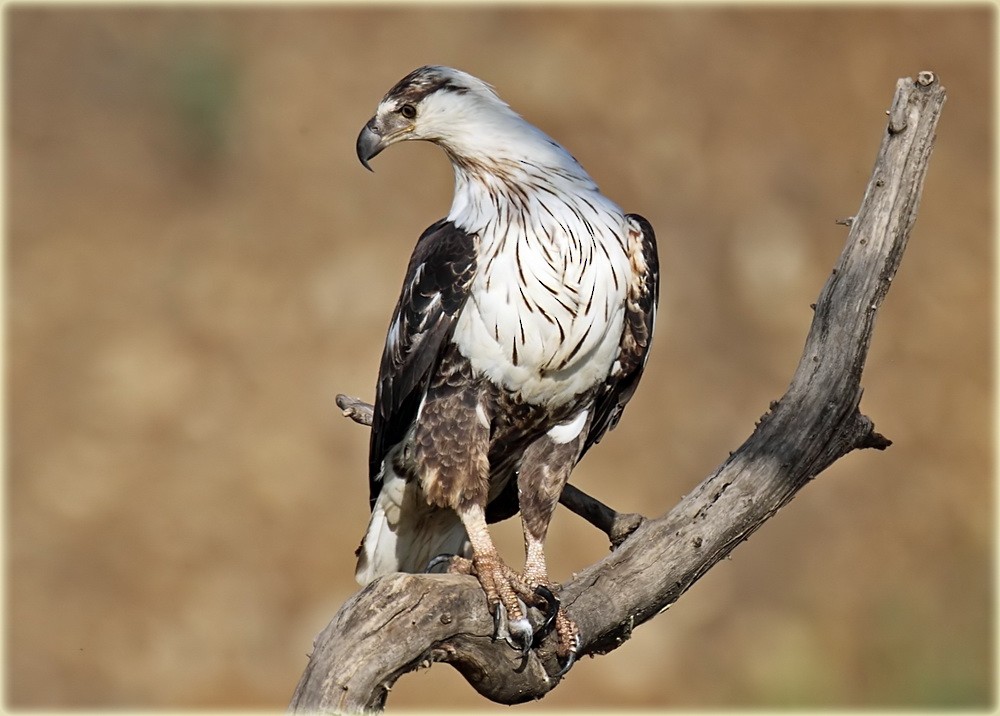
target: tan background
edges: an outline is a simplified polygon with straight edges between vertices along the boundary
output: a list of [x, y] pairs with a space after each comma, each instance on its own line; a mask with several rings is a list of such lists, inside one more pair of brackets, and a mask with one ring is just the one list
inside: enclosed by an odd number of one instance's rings
[[[854, 453], [838, 463], [671, 608], [610, 656], [584, 660], [540, 707], [984, 706], [992, 699], [992, 311], [993, 254], [992, 13], [986, 9], [485, 8], [89, 9], [8, 8], [8, 399], [7, 684], [9, 705], [25, 707], [285, 707], [315, 635], [354, 589], [352, 553], [367, 521], [366, 433], [339, 416], [332, 399], [340, 391], [370, 398], [384, 333], [409, 251], [421, 230], [448, 210], [452, 178], [443, 154], [429, 144], [394, 147], [365, 172], [354, 157], [354, 137], [388, 87], [418, 64], [453, 64], [489, 80], [523, 114], [565, 144], [624, 208], [647, 215], [658, 231], [663, 267], [662, 316], [646, 378], [621, 425], [577, 470], [575, 482], [621, 509], [661, 514], [739, 445], [791, 376], [821, 286], [847, 235], [833, 220], [855, 212], [871, 168], [896, 79], [928, 68], [940, 73], [949, 95], [916, 229], [877, 326], [861, 406], [895, 445], [886, 453]], [[402, 678], [389, 699], [391, 707], [498, 707], [485, 703], [447, 666]], [[584, 522], [560, 510], [548, 540], [555, 579], [604, 555], [607, 545]], [[505, 553], [519, 560], [517, 524], [499, 530]]]

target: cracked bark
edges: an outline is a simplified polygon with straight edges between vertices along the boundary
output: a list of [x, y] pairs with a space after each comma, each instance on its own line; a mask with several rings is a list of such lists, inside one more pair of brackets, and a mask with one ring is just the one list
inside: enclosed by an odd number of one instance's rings
[[[581, 631], [581, 654], [606, 654], [628, 639], [632, 629], [672, 605], [689, 587], [793, 498], [799, 489], [836, 460], [856, 449], [885, 449], [890, 443], [859, 410], [861, 378], [876, 315], [896, 273], [916, 212], [946, 92], [931, 72], [921, 72], [916, 79], [899, 79], [874, 169], [857, 215], [841, 222], [850, 227], [846, 246], [818, 298], [803, 354], [786, 393], [771, 405], [747, 440], [698, 486], [663, 517], [645, 520], [608, 556], [577, 574], [560, 592], [562, 604]], [[467, 576], [398, 574], [382, 578], [351, 597], [314, 641], [314, 649], [289, 706], [292, 711], [359, 712], [383, 709], [390, 686], [403, 674], [436, 661], [454, 665], [480, 694], [498, 703], [510, 704], [540, 698], [558, 684], [550, 675], [559, 671], [551, 637], [523, 660], [504, 643], [491, 643], [493, 624], [476, 579]], [[611, 536], [617, 513], [583, 502]]]

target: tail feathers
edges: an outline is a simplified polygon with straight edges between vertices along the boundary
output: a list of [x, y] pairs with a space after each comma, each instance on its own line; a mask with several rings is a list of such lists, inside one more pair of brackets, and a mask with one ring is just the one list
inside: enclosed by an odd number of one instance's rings
[[367, 531], [358, 550], [358, 561], [355, 576], [358, 583], [363, 586], [386, 574], [397, 572], [424, 572], [430, 560], [441, 554], [470, 555], [470, 547], [465, 529], [454, 511], [428, 505], [415, 481], [410, 483], [393, 474], [388, 474], [375, 504]]

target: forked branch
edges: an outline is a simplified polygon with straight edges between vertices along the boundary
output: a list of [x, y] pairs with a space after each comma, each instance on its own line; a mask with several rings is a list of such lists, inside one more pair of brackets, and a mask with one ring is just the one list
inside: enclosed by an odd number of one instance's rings
[[[644, 521], [616, 550], [563, 585], [561, 603], [580, 629], [583, 653], [596, 654], [610, 652], [629, 637], [630, 631], [674, 603], [692, 584], [792, 499], [801, 487], [836, 460], [857, 448], [883, 449], [890, 444], [859, 411], [861, 380], [876, 314], [890, 286], [914, 221], [946, 91], [931, 72], [921, 72], [916, 79], [899, 79], [875, 167], [857, 215], [852, 218], [846, 246], [818, 298], [802, 357], [785, 396], [773, 403], [744, 444], [665, 516]], [[522, 661], [504, 642], [491, 643], [493, 625], [482, 591], [474, 577], [400, 574], [383, 577], [352, 597], [319, 635], [290, 705], [292, 711], [362, 712], [381, 709], [391, 686], [400, 675], [435, 661], [451, 663], [483, 696], [503, 704], [540, 698], [555, 686], [559, 666], [549, 641]]]

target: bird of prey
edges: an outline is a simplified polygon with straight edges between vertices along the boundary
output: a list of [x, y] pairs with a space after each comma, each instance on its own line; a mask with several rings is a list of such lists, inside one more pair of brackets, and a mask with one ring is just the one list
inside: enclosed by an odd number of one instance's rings
[[[442, 66], [424, 66], [411, 72], [388, 91], [356, 140], [357, 155], [364, 166], [388, 146], [407, 140], [426, 140], [442, 148], [454, 167], [455, 191], [449, 214], [426, 229], [417, 241], [388, 330], [378, 376], [370, 446], [370, 522], [358, 552], [356, 579], [363, 585], [391, 572], [421, 572], [446, 562], [448, 570], [474, 574], [484, 589], [498, 636], [525, 653], [554, 625], [567, 670], [579, 646], [578, 629], [560, 608], [546, 566], [543, 544], [556, 503], [577, 461], [615, 425], [640, 380], [648, 354], [658, 298], [658, 261], [653, 229], [643, 217], [626, 213], [607, 197], [568, 151], [516, 113], [488, 84], [465, 72]], [[523, 573], [512, 569], [500, 558], [487, 526], [520, 510], [526, 551]], [[548, 610], [545, 625], [536, 634], [526, 616], [526, 603]]]

